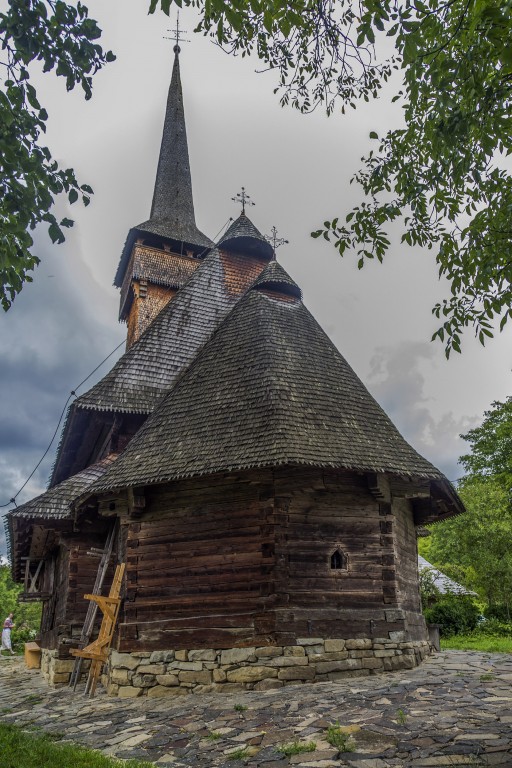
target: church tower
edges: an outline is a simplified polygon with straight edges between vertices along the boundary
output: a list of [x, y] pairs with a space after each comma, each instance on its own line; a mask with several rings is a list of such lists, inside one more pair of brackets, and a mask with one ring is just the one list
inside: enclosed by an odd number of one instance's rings
[[169, 90], [150, 218], [129, 231], [113, 284], [121, 289], [119, 320], [127, 322], [127, 350], [135, 342], [169, 301], [184, 284], [214, 244], [197, 227], [195, 219], [179, 60], [180, 47], [176, 44], [173, 70]]

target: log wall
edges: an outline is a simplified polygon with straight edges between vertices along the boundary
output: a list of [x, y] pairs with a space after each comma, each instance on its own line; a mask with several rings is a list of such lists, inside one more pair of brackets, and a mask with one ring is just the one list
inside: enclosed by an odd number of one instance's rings
[[[81, 634], [89, 603], [83, 596], [92, 592], [98, 570], [99, 558], [86, 554], [91, 547], [103, 549], [107, 536], [107, 528], [110, 523], [102, 519], [97, 519], [95, 524], [87, 527], [84, 531], [71, 534], [61, 534], [59, 547], [55, 559], [54, 581], [55, 587], [54, 598], [44, 605], [42, 623], [44, 630], [41, 634], [41, 647], [55, 650], [60, 658], [68, 658], [70, 648], [75, 647], [69, 640], [77, 640]], [[113, 562], [106, 573], [104, 592], [108, 591], [113, 575]], [[96, 624], [99, 628], [100, 616]]]
[[[419, 613], [414, 529], [409, 501], [401, 500], [386, 503], [374, 496], [364, 475], [349, 472], [290, 468], [276, 471], [250, 472], [146, 488], [144, 512], [139, 520], [126, 522], [126, 596], [119, 627], [118, 648], [121, 652], [295, 644], [297, 637], [390, 639], [391, 635], [414, 627], [414, 639], [425, 640], [424, 622]], [[331, 557], [337, 549], [345, 567], [331, 568]]]
[[[389, 631], [404, 629], [400, 619], [390, 627], [384, 610], [396, 606], [393, 534], [390, 506], [379, 503], [370, 492], [365, 476], [349, 472], [312, 470], [299, 473], [295, 470], [281, 470], [276, 476], [276, 510], [277, 612], [276, 627], [278, 643], [291, 643], [297, 637], [369, 638], [387, 636]], [[337, 549], [347, 560], [346, 568], [331, 569], [331, 556]]]
[[419, 587], [417, 540], [413, 517], [412, 503], [406, 499], [399, 498], [394, 500], [393, 507], [395, 515], [394, 531], [396, 558], [396, 579], [399, 603], [401, 608], [404, 612], [408, 634], [413, 640], [423, 640], [426, 635], [426, 625], [421, 610], [421, 603]]
[[228, 647], [257, 641], [261, 644], [272, 640], [268, 603], [272, 598], [273, 565], [273, 505], [267, 501], [271, 488], [271, 474], [261, 474], [257, 483], [255, 476], [219, 477], [199, 482], [189, 482], [155, 488], [147, 492], [146, 509], [143, 519], [129, 524], [126, 543], [126, 598], [119, 630], [119, 648], [124, 649], [155, 649], [169, 647]]

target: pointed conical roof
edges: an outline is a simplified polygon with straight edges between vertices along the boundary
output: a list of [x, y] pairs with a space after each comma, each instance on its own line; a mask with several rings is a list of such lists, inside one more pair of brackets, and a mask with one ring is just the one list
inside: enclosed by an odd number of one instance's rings
[[368, 472], [386, 472], [407, 476], [443, 479], [443, 475], [407, 443], [299, 299], [269, 295], [258, 288], [249, 291], [233, 310], [158, 407], [111, 469], [92, 487], [93, 491], [169, 481], [186, 477], [267, 466], [296, 465], [342, 468]]
[[265, 290], [291, 296], [302, 300], [302, 291], [296, 283], [278, 262], [274, 260], [270, 262], [253, 284], [251, 290]]
[[273, 258], [273, 250], [270, 244], [243, 212], [230, 226], [217, 244], [219, 248], [230, 250], [240, 251], [249, 254], [259, 255], [269, 259]]
[[137, 237], [143, 237], [146, 233], [192, 246], [199, 250], [212, 247], [213, 242], [198, 229], [195, 220], [190, 167], [179, 62], [178, 50], [176, 49], [172, 76], [169, 90], [151, 211], [150, 219], [131, 229], [119, 264], [114, 283], [118, 288], [122, 285], [124, 274], [127, 267], [133, 243]]

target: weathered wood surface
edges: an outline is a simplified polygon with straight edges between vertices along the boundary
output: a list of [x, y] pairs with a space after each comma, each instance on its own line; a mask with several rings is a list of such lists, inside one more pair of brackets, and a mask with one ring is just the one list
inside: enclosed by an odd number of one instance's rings
[[[288, 468], [274, 472], [256, 471], [145, 488], [143, 515], [126, 525], [126, 598], [120, 619], [118, 647], [122, 651], [165, 648], [208, 647], [294, 642], [297, 637], [387, 637], [389, 632], [404, 630], [406, 614], [415, 625], [417, 583], [413, 567], [416, 547], [410, 502], [401, 498], [397, 508], [376, 498], [375, 489], [386, 486], [357, 473]], [[331, 555], [337, 548], [347, 556], [347, 569], [331, 569]], [[391, 621], [384, 611], [399, 607], [402, 599], [404, 612]], [[406, 568], [399, 584], [396, 564], [401, 557]]]
[[[55, 594], [54, 599], [43, 606], [41, 647], [53, 649], [59, 648], [59, 655], [67, 657], [71, 646], [68, 641], [79, 637], [86, 617], [88, 604], [83, 595], [93, 590], [98, 568], [99, 558], [86, 554], [94, 547], [102, 549], [105, 543], [110, 522], [96, 517], [76, 533], [61, 534], [58, 545], [53, 554]], [[110, 583], [113, 573], [112, 563], [106, 574], [106, 585]]]

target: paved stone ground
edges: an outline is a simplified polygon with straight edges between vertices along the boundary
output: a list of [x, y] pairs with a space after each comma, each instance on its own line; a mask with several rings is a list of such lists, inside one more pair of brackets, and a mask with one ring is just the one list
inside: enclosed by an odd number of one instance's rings
[[[28, 671], [19, 659], [0, 658], [1, 721], [43, 731], [122, 758], [138, 758], [171, 768], [210, 768], [217, 767], [286, 768], [289, 764], [305, 768], [387, 768], [391, 766], [413, 766], [417, 768], [438, 768], [446, 766], [512, 766], [512, 655], [449, 651], [436, 654], [415, 670], [309, 685], [299, 684], [265, 692], [195, 695], [161, 699], [120, 699], [107, 697], [101, 689], [92, 701], [68, 688], [48, 689], [37, 671]], [[339, 751], [326, 741], [328, 726], [339, 723], [354, 751]], [[315, 742], [315, 751], [287, 756], [278, 751], [279, 746], [296, 742]]]

